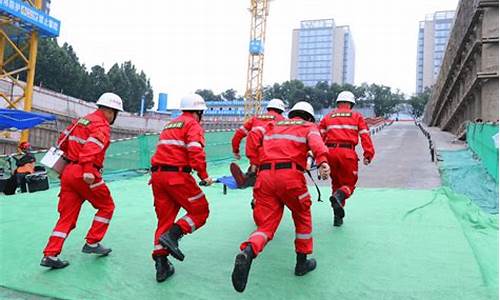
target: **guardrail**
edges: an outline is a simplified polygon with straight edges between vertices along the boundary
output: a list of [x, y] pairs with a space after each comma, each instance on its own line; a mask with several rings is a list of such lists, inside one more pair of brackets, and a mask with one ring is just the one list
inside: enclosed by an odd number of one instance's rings
[[431, 161], [434, 162], [436, 161], [436, 151], [434, 142], [433, 142], [431, 134], [424, 128], [420, 122], [415, 121], [415, 125], [420, 128], [420, 129], [424, 135], [428, 140], [429, 145], [429, 149], [431, 158]]

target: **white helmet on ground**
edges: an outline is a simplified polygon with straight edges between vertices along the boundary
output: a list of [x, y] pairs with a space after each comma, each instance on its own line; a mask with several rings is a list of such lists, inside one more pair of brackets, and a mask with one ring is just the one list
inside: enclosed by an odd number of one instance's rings
[[305, 101], [301, 101], [299, 102], [298, 102], [290, 109], [289, 114], [289, 118], [294, 115], [293, 112], [298, 111], [307, 112], [305, 113], [309, 114], [313, 121], [315, 121], [315, 117], [314, 110], [311, 104]]
[[185, 111], [197, 111], [206, 110], [207, 108], [204, 98], [197, 94], [190, 94], [181, 98], [180, 105], [180, 110]]
[[342, 91], [338, 96], [336, 100], [336, 103], [341, 102], [348, 102], [354, 104], [352, 105], [356, 104], [355, 97], [353, 93], [349, 91]]
[[106, 92], [101, 95], [96, 103], [99, 106], [105, 107], [113, 109], [117, 111], [124, 111], [122, 99], [116, 94], [110, 92]]
[[270, 109], [271, 108], [279, 110], [283, 112], [285, 109], [286, 108], [284, 102], [280, 99], [274, 98], [276, 99], [271, 99], [268, 104], [266, 108], [266, 109]]

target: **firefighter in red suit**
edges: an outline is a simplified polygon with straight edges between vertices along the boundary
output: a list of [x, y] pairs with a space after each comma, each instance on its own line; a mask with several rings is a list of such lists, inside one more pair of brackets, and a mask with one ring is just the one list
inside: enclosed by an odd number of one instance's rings
[[[209, 215], [209, 206], [204, 194], [191, 174], [194, 169], [204, 185], [211, 185], [213, 181], [207, 173], [206, 163], [204, 131], [200, 124], [203, 112], [207, 107], [203, 98], [196, 94], [186, 96], [181, 99], [180, 108], [184, 113], [166, 125], [159, 138], [157, 149], [151, 161], [151, 180], [154, 198], [154, 204], [158, 222], [154, 240], [154, 250], [152, 254], [156, 270], [156, 281], [161, 282], [174, 274], [174, 267], [167, 258], [169, 254], [180, 261], [184, 260], [184, 255], [179, 248], [178, 241], [184, 235], [192, 233], [204, 225]], [[175, 220], [181, 207], [187, 212], [183, 217]]]
[[328, 158], [330, 167], [332, 170], [331, 181], [332, 179], [332, 195], [330, 199], [333, 208], [334, 216], [334, 226], [342, 226], [345, 214], [344, 207], [347, 199], [353, 194], [358, 178], [358, 158], [355, 148], [361, 138], [361, 144], [364, 151], [363, 156], [363, 161], [365, 165], [370, 164], [374, 156], [374, 147], [370, 135], [370, 131], [362, 115], [358, 112], [351, 110], [355, 103], [355, 97], [350, 91], [343, 91], [338, 96], [336, 101], [337, 108], [328, 113], [320, 122], [320, 130], [326, 145], [329, 149], [329, 154]]
[[266, 114], [258, 115], [253, 117], [243, 124], [240, 128], [236, 130], [232, 140], [232, 144], [233, 154], [236, 159], [241, 159], [240, 150], [239, 151], [241, 140], [251, 133], [252, 129], [256, 127], [264, 127], [270, 122], [280, 121], [284, 119], [282, 115], [285, 109], [285, 105], [283, 101], [279, 99], [271, 99], [266, 108], [268, 112]]
[[[271, 99], [266, 108], [268, 113], [259, 115], [253, 117], [246, 122], [238, 129], [236, 131], [233, 137], [232, 142], [233, 155], [237, 160], [241, 159], [240, 150], [239, 150], [242, 139], [253, 134], [252, 130], [255, 130], [261, 128], [265, 128], [268, 123], [279, 121], [285, 119], [282, 114], [286, 108], [284, 102], [280, 99]], [[232, 172], [239, 187], [244, 187], [253, 186], [255, 182], [256, 169], [252, 164], [245, 175], [240, 170], [236, 173]]]
[[110, 143], [110, 124], [113, 124], [119, 111], [123, 111], [122, 99], [118, 95], [111, 93], [104, 93], [97, 101], [98, 110], [75, 121], [63, 131], [58, 142], [65, 154], [65, 159], [68, 163], [61, 175], [61, 185], [58, 208], [60, 216], [44, 250], [44, 256], [41, 262], [42, 266], [56, 269], [66, 267], [69, 263], [58, 258], [66, 238], [75, 227], [82, 204], [87, 199], [97, 210], [90, 229], [86, 237], [86, 242], [82, 249], [83, 253], [93, 253], [101, 255], [108, 255], [112, 250], [103, 246], [100, 242], [103, 238], [108, 228], [115, 206], [109, 190], [102, 178], [101, 171], [103, 167], [106, 151]]
[[324, 144], [318, 129], [314, 123], [314, 112], [312, 106], [306, 102], [298, 102], [289, 112], [289, 120], [284, 120], [269, 124], [265, 129], [257, 130], [255, 135], [247, 140], [247, 155], [253, 164], [259, 163], [259, 172], [254, 190], [255, 206], [253, 213], [257, 228], [240, 247], [241, 251], [236, 257], [232, 278], [233, 287], [239, 292], [244, 291], [252, 261], [264, 248], [267, 243], [272, 240], [281, 220], [285, 205], [291, 210], [296, 229], [295, 250], [297, 255], [294, 275], [301, 276], [315, 269], [317, 262], [313, 259], [307, 259], [307, 255], [312, 253], [313, 247], [311, 213], [311, 197], [308, 192], [303, 172], [306, 166], [307, 152], [312, 150], [319, 168], [320, 174], [323, 179], [327, 178], [330, 170], [327, 161], [328, 149]]

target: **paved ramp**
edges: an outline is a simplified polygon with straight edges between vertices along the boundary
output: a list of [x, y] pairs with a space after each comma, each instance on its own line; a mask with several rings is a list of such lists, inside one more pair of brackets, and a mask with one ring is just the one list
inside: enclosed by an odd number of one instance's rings
[[[396, 122], [376, 134], [372, 136], [375, 146], [375, 158], [371, 165], [365, 167], [360, 160], [360, 165], [358, 187], [366, 187], [402, 188], [415, 189], [427, 189], [439, 187], [441, 183], [437, 165], [431, 161], [429, 152], [427, 139], [413, 122]], [[358, 145], [358, 151], [361, 158], [361, 147]]]

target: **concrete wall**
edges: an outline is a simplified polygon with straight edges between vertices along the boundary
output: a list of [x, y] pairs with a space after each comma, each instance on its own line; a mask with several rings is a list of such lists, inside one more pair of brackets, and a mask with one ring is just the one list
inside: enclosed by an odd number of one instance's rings
[[484, 121], [498, 121], [498, 25], [498, 0], [460, 0], [454, 25], [439, 75], [433, 89], [431, 97], [424, 114], [424, 121], [431, 126], [437, 126], [444, 130], [449, 131], [460, 136], [464, 136], [466, 123], [480, 118]]

